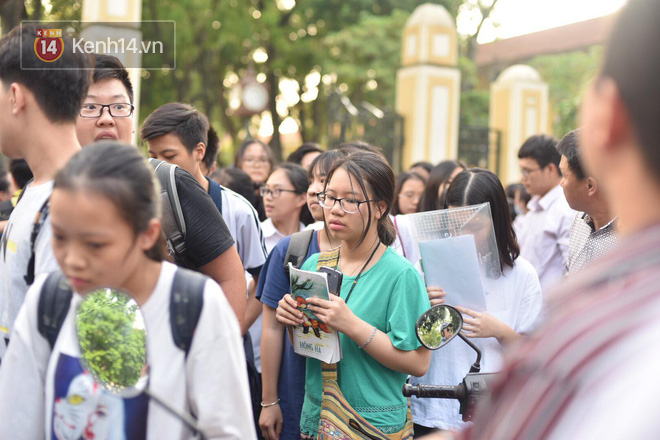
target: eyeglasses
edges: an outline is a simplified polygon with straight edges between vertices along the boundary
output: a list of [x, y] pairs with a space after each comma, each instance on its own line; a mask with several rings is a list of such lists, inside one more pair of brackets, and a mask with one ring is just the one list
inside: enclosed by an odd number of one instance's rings
[[407, 192], [403, 193], [401, 193], [400, 192], [399, 197], [403, 197], [410, 200], [415, 200], [419, 201], [420, 200], [422, 195], [417, 193]]
[[528, 169], [524, 168], [520, 168], [520, 172], [523, 177], [528, 177], [531, 173], [542, 169], [543, 168]]
[[97, 118], [101, 116], [104, 108], [108, 108], [109, 112], [112, 117], [130, 117], [134, 110], [134, 106], [127, 103], [115, 103], [107, 105], [92, 103], [84, 103], [80, 111], [80, 116], [84, 118]]
[[263, 158], [246, 158], [242, 159], [242, 162], [247, 164], [254, 165], [260, 164], [260, 165], [268, 163], [270, 161], [266, 158], [261, 157]]
[[298, 193], [294, 190], [284, 189], [272, 189], [265, 187], [261, 187], [260, 190], [260, 194], [263, 198], [264, 196], [269, 195], [275, 199], [280, 197], [282, 192]]
[[332, 209], [335, 205], [339, 201], [341, 209], [345, 212], [350, 214], [355, 213], [359, 210], [359, 206], [364, 203], [375, 202], [379, 200], [369, 200], [359, 201], [354, 199], [344, 198], [337, 198], [332, 196], [325, 193], [320, 193], [317, 195], [319, 203], [323, 208], [328, 209]]

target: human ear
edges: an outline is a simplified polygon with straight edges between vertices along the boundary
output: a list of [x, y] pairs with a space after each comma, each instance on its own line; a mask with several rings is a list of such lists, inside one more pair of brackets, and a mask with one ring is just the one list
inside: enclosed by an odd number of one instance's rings
[[588, 196], [593, 196], [597, 193], [598, 187], [596, 180], [591, 177], [587, 177], [586, 180], [587, 192]]
[[193, 151], [193, 155], [196, 160], [202, 160], [205, 154], [206, 149], [206, 145], [202, 142], [200, 142], [194, 147]]
[[147, 227], [144, 231], [139, 234], [138, 240], [138, 244], [143, 251], [145, 252], [152, 248], [155, 245], [159, 238], [161, 233], [161, 225], [160, 220], [156, 218], [152, 218], [149, 222]]
[[383, 201], [380, 201], [376, 203], [377, 210], [374, 210], [374, 215], [377, 220], [379, 220], [383, 215], [387, 208], [387, 203]]
[[10, 101], [12, 105], [12, 114], [16, 115], [25, 108], [27, 96], [26, 95], [26, 89], [21, 85], [17, 83], [12, 83], [10, 86]]
[[613, 151], [627, 144], [627, 140], [634, 134], [634, 128], [627, 107], [623, 101], [618, 87], [612, 78], [602, 78], [599, 87], [600, 104], [602, 109], [601, 118], [602, 116], [602, 144], [605, 150]]

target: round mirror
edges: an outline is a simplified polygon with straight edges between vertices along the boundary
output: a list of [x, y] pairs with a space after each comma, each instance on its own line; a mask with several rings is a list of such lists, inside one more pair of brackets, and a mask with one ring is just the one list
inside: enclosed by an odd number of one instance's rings
[[84, 366], [101, 386], [113, 394], [128, 397], [138, 394], [146, 385], [148, 374], [146, 351], [146, 331], [142, 314], [138, 305], [132, 297], [118, 290], [105, 288], [93, 291], [86, 295], [76, 312], [76, 328], [81, 354], [81, 359]]
[[438, 349], [446, 344], [454, 338], [462, 328], [463, 324], [463, 320], [461, 314], [453, 307], [446, 305], [436, 305], [419, 317], [416, 324], [416, 330], [417, 336], [422, 345], [427, 348], [433, 350]]

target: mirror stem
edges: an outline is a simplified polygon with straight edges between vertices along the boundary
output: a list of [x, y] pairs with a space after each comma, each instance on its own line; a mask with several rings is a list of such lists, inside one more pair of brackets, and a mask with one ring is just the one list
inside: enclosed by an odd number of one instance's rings
[[472, 365], [470, 369], [470, 373], [476, 373], [480, 372], [480, 365], [482, 354], [479, 348], [463, 334], [464, 333], [459, 331], [458, 336], [474, 350], [475, 350], [477, 354], [477, 358], [473, 365]]
[[178, 411], [162, 399], [152, 393], [150, 389], [146, 388], [144, 391], [148, 396], [164, 408], [169, 412], [182, 420], [187, 426], [193, 430], [194, 434], [199, 434], [201, 440], [205, 440], [205, 436], [199, 429], [197, 425], [196, 421], [193, 417], [186, 413]]

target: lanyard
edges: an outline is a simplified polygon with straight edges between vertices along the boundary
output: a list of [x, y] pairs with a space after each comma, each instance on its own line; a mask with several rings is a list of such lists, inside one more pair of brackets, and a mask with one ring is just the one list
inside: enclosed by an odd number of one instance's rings
[[361, 269], [353, 283], [345, 300], [345, 303], [347, 303], [360, 277], [372, 259], [378, 249], [380, 245], [380, 241], [379, 241], [364, 265]]

